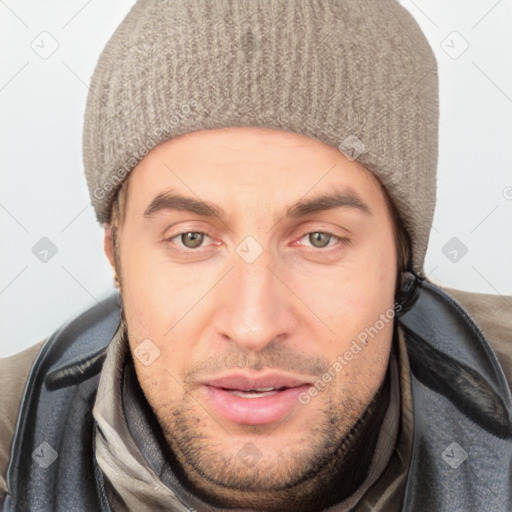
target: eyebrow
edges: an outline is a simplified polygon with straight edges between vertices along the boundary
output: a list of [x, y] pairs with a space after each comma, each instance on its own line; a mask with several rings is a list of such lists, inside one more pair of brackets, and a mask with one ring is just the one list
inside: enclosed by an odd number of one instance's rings
[[[336, 191], [332, 193], [325, 193], [309, 199], [302, 199], [293, 204], [286, 209], [283, 215], [277, 217], [294, 218], [301, 218], [316, 213], [343, 207], [359, 211], [369, 216], [372, 216], [372, 212], [369, 206], [363, 202], [359, 195], [352, 190], [347, 188], [341, 191]], [[162, 211], [187, 211], [198, 215], [212, 218], [216, 217], [223, 221], [226, 221], [226, 212], [220, 207], [213, 203], [171, 192], [166, 192], [155, 197], [144, 212], [144, 217], [148, 218], [152, 217], [155, 213]]]

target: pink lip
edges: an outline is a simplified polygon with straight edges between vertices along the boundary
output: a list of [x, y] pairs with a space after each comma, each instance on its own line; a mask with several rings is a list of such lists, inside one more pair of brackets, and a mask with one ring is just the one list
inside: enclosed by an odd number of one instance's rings
[[[289, 413], [300, 403], [298, 399], [299, 395], [310, 387], [311, 383], [281, 374], [272, 373], [264, 376], [231, 375], [203, 382], [200, 388], [209, 402], [216, 410], [220, 414], [229, 420], [238, 423], [256, 425], [272, 423], [279, 420]], [[230, 390], [246, 391], [272, 387], [277, 390], [273, 395], [251, 398], [242, 397], [231, 394]]]
[[284, 387], [291, 388], [303, 385], [308, 383], [307, 381], [298, 379], [278, 373], [270, 373], [263, 376], [256, 375], [250, 376], [246, 374], [234, 374], [223, 377], [212, 379], [202, 382], [202, 384], [218, 388], [234, 389], [239, 390], [250, 390], [271, 387], [279, 388]]
[[293, 410], [293, 408], [300, 404], [298, 398], [300, 394], [308, 389], [311, 386], [307, 384], [276, 392], [274, 395], [257, 398], [246, 398], [240, 397], [230, 394], [227, 390], [210, 386], [201, 386], [206, 395], [206, 397], [219, 413], [227, 419], [234, 422], [239, 423], [255, 425], [272, 423], [279, 420]]

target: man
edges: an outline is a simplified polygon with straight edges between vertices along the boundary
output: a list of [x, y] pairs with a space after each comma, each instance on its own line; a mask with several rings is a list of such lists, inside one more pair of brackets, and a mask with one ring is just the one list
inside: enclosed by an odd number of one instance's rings
[[106, 46], [93, 77], [84, 126], [84, 164], [92, 201], [105, 233], [104, 246], [120, 293], [91, 308], [30, 350], [2, 362], [3, 431], [0, 454], [4, 510], [391, 511], [511, 510], [512, 502], [512, 430], [510, 308], [492, 296], [451, 291], [456, 300], [426, 279], [423, 264], [435, 203], [438, 110], [436, 64], [431, 49], [411, 16], [394, 1], [329, 1], [253, 0], [246, 2], [200, 0], [165, 2], [139, 0]]

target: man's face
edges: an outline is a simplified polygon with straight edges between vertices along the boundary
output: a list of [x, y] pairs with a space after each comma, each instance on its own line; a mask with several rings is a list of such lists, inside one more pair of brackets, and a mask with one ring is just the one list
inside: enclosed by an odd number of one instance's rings
[[[336, 150], [310, 138], [288, 132], [254, 128], [231, 128], [190, 133], [155, 147], [131, 173], [125, 214], [118, 241], [122, 301], [138, 380], [164, 431], [169, 444], [191, 481], [207, 492], [236, 499], [239, 504], [254, 504], [263, 495], [278, 497], [280, 491], [308, 478], [330, 458], [377, 391], [386, 372], [393, 330], [392, 312], [396, 274], [396, 256], [392, 223], [381, 188], [368, 171]], [[333, 195], [348, 196], [335, 207], [327, 208], [328, 200], [288, 212], [290, 206]], [[197, 200], [216, 205], [215, 214], [188, 209]], [[106, 251], [113, 264], [111, 240], [106, 238]], [[183, 200], [163, 199], [164, 195], [188, 198]], [[276, 388], [258, 392], [248, 390]]]

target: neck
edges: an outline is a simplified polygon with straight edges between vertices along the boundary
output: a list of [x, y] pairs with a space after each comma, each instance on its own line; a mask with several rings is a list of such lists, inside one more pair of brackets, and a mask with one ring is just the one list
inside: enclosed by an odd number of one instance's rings
[[173, 454], [167, 459], [174, 473], [189, 492], [209, 504], [221, 508], [250, 511], [255, 510], [270, 512], [296, 512], [300, 511], [317, 512], [348, 499], [363, 484], [371, 464], [382, 423], [390, 401], [390, 380], [389, 368], [384, 380], [363, 414], [340, 443], [332, 456], [319, 468], [288, 488], [262, 494], [236, 490], [216, 485], [189, 467], [186, 473], [182, 465]]
[[[146, 459], [155, 458], [156, 448], [164, 465], [163, 471], [158, 471], [164, 483], [177, 492], [185, 502], [198, 499], [210, 505], [231, 510], [256, 510], [270, 512], [296, 512], [300, 511], [317, 512], [344, 501], [360, 488], [368, 474], [383, 421], [390, 402], [390, 381], [389, 368], [381, 385], [362, 415], [339, 444], [331, 457], [318, 468], [290, 487], [276, 491], [250, 495], [246, 492], [219, 486], [207, 481], [188, 464], [186, 472], [178, 460], [163, 432], [157, 419], [138, 384], [133, 367], [130, 363], [127, 368], [132, 390], [129, 394], [137, 405], [129, 419], [137, 412], [145, 410], [140, 420], [147, 425], [143, 428], [137, 427], [132, 423], [130, 427]], [[150, 433], [156, 443], [153, 449], [145, 449]]]

